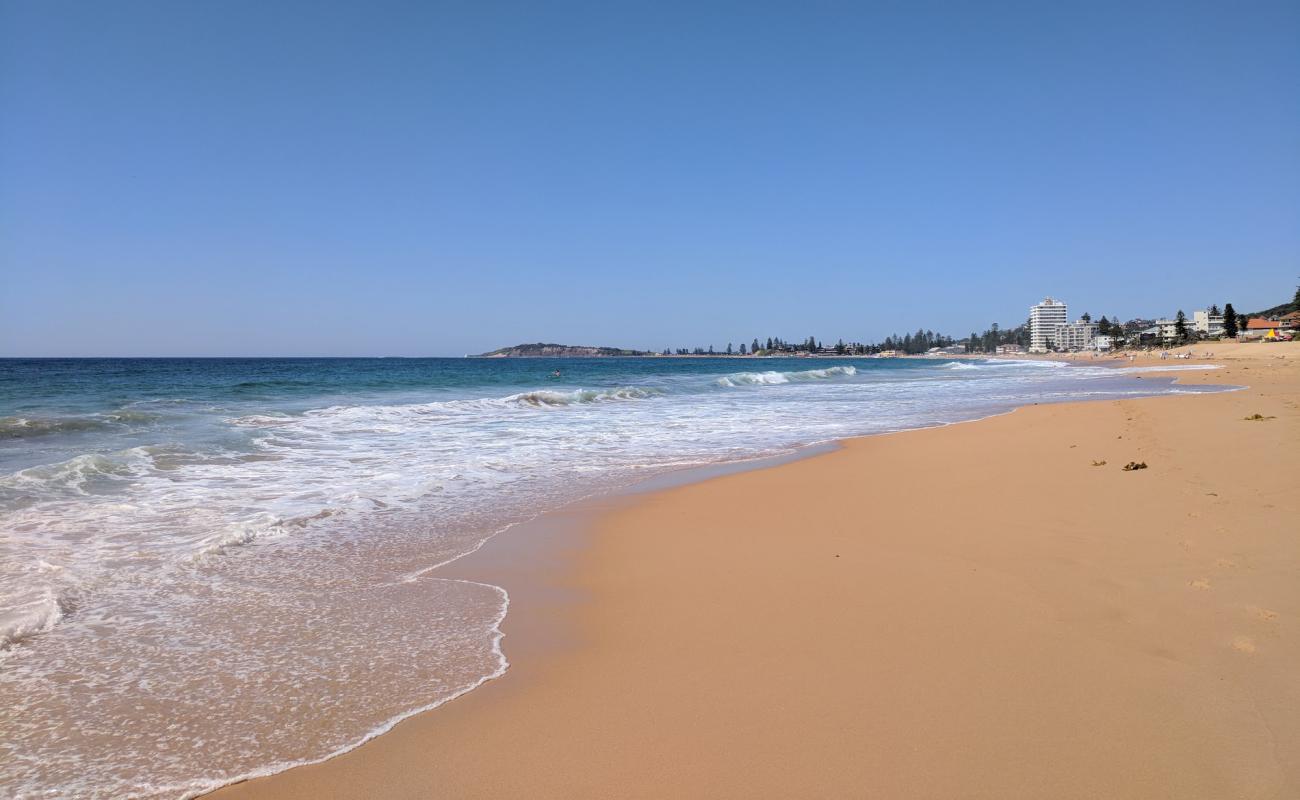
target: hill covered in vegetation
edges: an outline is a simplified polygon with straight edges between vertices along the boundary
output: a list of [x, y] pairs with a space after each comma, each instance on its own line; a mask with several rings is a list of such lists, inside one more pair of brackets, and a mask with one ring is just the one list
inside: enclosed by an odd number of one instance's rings
[[575, 346], [541, 342], [537, 343], [527, 343], [499, 349], [471, 357], [494, 358], [521, 357], [595, 357], [638, 356], [653, 355], [649, 352], [609, 347]]

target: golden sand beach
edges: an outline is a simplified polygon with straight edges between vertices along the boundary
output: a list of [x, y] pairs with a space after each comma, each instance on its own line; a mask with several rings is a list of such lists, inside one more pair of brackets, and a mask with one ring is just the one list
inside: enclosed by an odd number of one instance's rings
[[525, 534], [506, 534], [445, 571], [505, 586], [513, 596], [504, 645], [512, 666], [505, 676], [333, 760], [225, 788], [218, 798], [670, 798], [693, 797], [1066, 798], [1300, 798], [1300, 344], [1211, 346], [1221, 370], [1178, 374], [1181, 382], [1246, 385], [1238, 392], [1030, 407], [975, 423], [846, 441], [834, 452], [552, 515]]

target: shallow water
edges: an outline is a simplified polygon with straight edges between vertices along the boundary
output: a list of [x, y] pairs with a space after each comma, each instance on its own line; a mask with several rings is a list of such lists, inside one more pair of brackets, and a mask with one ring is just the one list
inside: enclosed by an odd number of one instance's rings
[[178, 797], [345, 750], [411, 712], [441, 703], [505, 669], [497, 627], [509, 599], [499, 587], [437, 578], [432, 567], [471, 551], [487, 536], [548, 509], [677, 468], [777, 454], [835, 438], [970, 420], [1029, 403], [1202, 391], [1109, 368], [1044, 362], [840, 359], [639, 359], [544, 360], [388, 359], [0, 360], [0, 754], [0, 796]]

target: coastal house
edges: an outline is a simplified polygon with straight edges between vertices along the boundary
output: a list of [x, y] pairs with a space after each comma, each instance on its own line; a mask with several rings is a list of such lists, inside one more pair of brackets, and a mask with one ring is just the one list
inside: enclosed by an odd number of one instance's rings
[[1137, 343], [1143, 345], [1152, 345], [1159, 339], [1161, 330], [1160, 325], [1152, 325], [1135, 331], [1136, 339]]
[[1100, 352], [1106, 352], [1113, 348], [1113, 338], [1108, 335], [1096, 335], [1093, 340], [1093, 348]]
[[996, 354], [1003, 355], [1023, 354], [1025, 351], [1021, 345], [1012, 343], [1014, 344], [1004, 344], [998, 345], [995, 349]]
[[1248, 322], [1245, 330], [1240, 334], [1238, 338], [1257, 340], [1277, 340], [1281, 338], [1289, 338], [1290, 334], [1296, 329], [1279, 320], [1272, 320], [1261, 318], [1252, 318]]

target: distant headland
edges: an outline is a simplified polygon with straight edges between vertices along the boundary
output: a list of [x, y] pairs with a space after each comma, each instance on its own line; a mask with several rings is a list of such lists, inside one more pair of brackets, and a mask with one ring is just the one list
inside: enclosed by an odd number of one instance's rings
[[521, 344], [510, 347], [505, 347], [486, 353], [469, 356], [479, 358], [536, 357], [599, 357], [638, 356], [655, 355], [651, 352], [609, 347], [577, 346], [538, 342]]

